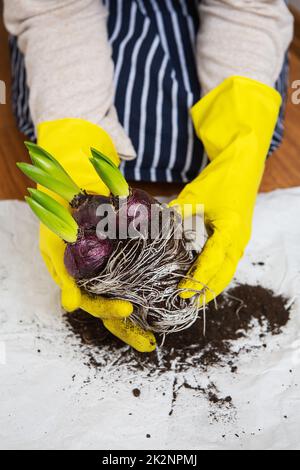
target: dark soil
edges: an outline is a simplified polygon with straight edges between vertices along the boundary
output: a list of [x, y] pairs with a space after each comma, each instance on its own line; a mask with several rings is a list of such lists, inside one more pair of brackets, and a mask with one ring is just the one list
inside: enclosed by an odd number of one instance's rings
[[[81, 311], [65, 317], [68, 325], [79, 339], [84, 352], [86, 364], [91, 368], [100, 370], [105, 366], [114, 363], [114, 367], [126, 366], [131, 372], [144, 371], [149, 377], [175, 370], [175, 376], [173, 388], [173, 401], [170, 414], [172, 414], [179, 390], [183, 388], [192, 389], [205, 395], [211, 404], [229, 407], [233, 406], [231, 397], [222, 397], [213, 382], [206, 388], [192, 386], [182, 379], [182, 375], [193, 367], [208, 372], [212, 366], [228, 367], [232, 374], [238, 373], [238, 358], [242, 353], [246, 354], [259, 347], [266, 348], [268, 337], [280, 334], [290, 317], [290, 310], [286, 308], [287, 300], [260, 286], [239, 285], [218, 298], [217, 307], [212, 303], [207, 310], [205, 321], [202, 315], [190, 329], [166, 337], [163, 346], [159, 346], [159, 350], [149, 354], [141, 354], [124, 345], [121, 341], [114, 337], [103, 327], [102, 322]], [[261, 342], [259, 346], [242, 346], [237, 348], [237, 340], [251, 337], [251, 333], [254, 328], [259, 328], [259, 337]], [[137, 397], [141, 391], [135, 388], [132, 393]], [[177, 378], [176, 373], [181, 375], [180, 384]]]
[[[275, 296], [273, 292], [259, 286], [239, 285], [225, 295], [218, 298], [217, 308], [212, 303], [206, 313], [206, 326], [202, 315], [191, 328], [182, 332], [167, 336], [159, 352], [163, 357], [162, 363], [158, 364], [157, 353], [143, 354], [138, 353], [129, 348], [127, 354], [123, 355], [123, 361], [128, 363], [128, 367], [132, 368], [143, 369], [151, 366], [160, 368], [162, 372], [169, 369], [175, 360], [180, 362], [179, 369], [183, 369], [190, 366], [194, 356], [197, 356], [197, 363], [193, 365], [208, 367], [217, 364], [223, 364], [233, 354], [231, 342], [247, 336], [254, 326], [252, 321], [256, 320], [260, 326], [262, 339], [269, 333], [273, 335], [278, 335], [289, 320], [290, 310], [286, 308], [287, 300], [280, 296]], [[82, 311], [64, 317], [72, 330], [80, 339], [82, 344], [89, 345], [100, 349], [107, 345], [111, 351], [124, 350], [124, 344], [108, 332], [99, 320]], [[93, 367], [97, 366], [90, 356], [90, 363]], [[232, 366], [232, 373], [237, 372], [236, 366]], [[189, 360], [189, 365], [185, 364], [185, 360]], [[199, 353], [202, 355], [199, 363]]]

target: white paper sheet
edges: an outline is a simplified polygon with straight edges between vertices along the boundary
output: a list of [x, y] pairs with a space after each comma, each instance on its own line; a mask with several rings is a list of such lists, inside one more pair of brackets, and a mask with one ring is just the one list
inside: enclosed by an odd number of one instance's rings
[[[240, 357], [238, 375], [229, 374], [226, 369], [212, 369], [210, 376], [225, 395], [232, 395], [236, 408], [230, 420], [211, 421], [207, 399], [188, 390], [181, 390], [173, 415], [169, 416], [173, 379], [172, 372], [156, 380], [146, 378], [137, 373], [132, 376], [124, 369], [116, 376], [113, 366], [105, 371], [103, 380], [99, 374], [94, 378], [93, 373], [83, 364], [82, 355], [74, 351], [74, 340], [63, 323], [58, 290], [53, 284], [39, 256], [37, 237], [38, 224], [24, 203], [8, 201], [0, 203], [0, 392], [0, 448], [5, 449], [252, 449], [300, 449], [300, 308], [298, 296], [300, 291], [300, 188], [260, 195], [255, 216], [253, 238], [239, 267], [237, 278], [240, 282], [259, 283], [295, 301], [290, 321], [283, 334], [269, 339], [267, 350]], [[131, 393], [135, 385], [141, 389], [141, 396], [137, 399]], [[254, 262], [265, 261], [265, 266], [253, 266]], [[165, 397], [160, 392], [163, 388], [166, 392]], [[90, 377], [90, 383], [84, 383]]]

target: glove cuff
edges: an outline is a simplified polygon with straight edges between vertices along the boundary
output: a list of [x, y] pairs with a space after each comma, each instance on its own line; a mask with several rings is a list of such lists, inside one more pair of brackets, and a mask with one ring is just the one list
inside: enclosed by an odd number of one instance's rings
[[260, 153], [264, 158], [266, 157], [276, 124], [282, 101], [280, 94], [274, 89], [260, 82], [244, 77], [230, 77], [203, 98], [191, 109], [191, 113], [197, 135], [203, 142], [205, 149], [211, 161], [213, 160], [239, 136], [254, 134], [256, 147], [258, 142]]

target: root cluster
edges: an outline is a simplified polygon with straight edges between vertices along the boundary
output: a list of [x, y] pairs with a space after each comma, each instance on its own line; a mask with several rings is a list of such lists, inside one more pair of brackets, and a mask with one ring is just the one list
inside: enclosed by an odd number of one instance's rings
[[181, 280], [185, 278], [197, 255], [195, 251], [191, 250], [185, 236], [177, 237], [178, 221], [173, 218], [168, 227], [155, 238], [147, 238], [141, 237], [118, 242], [107, 264], [101, 273], [92, 279], [81, 280], [78, 285], [90, 294], [104, 296], [108, 298], [120, 299], [130, 301], [134, 306], [134, 312], [131, 317], [132, 321], [144, 328], [163, 334], [174, 333], [190, 327], [196, 320], [199, 314], [199, 310], [203, 310], [206, 306], [199, 307], [199, 296], [205, 292], [206, 287], [199, 283], [199, 290], [193, 291], [195, 295], [190, 299], [181, 299], [180, 294], [185, 290], [177, 287]]

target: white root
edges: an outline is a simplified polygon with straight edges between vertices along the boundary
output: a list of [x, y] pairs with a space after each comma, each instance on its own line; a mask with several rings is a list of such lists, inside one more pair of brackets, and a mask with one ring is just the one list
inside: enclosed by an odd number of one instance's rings
[[177, 226], [175, 221], [170, 222], [169, 233], [160, 234], [154, 239], [137, 238], [119, 242], [103, 271], [96, 278], [80, 281], [79, 286], [90, 294], [125, 300], [132, 302], [134, 306], [134, 311], [130, 318], [135, 323], [148, 330], [163, 334], [175, 333], [190, 327], [197, 319], [201, 310], [205, 313], [205, 300], [203, 306], [199, 307], [199, 296], [206, 293], [207, 287], [199, 282], [199, 289], [191, 290], [195, 295], [190, 299], [181, 299], [180, 294], [186, 290], [177, 288], [181, 279], [189, 279], [187, 273], [196, 257], [196, 253], [188, 249], [186, 239], [178, 239], [175, 235]]

